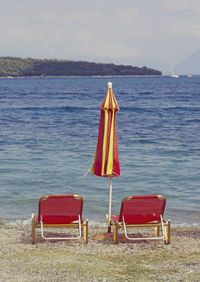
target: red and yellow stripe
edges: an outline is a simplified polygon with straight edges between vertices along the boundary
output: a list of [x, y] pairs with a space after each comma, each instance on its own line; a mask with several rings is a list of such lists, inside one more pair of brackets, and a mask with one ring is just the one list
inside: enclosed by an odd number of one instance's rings
[[112, 90], [113, 89], [109, 87], [105, 97], [100, 107], [101, 113], [100, 118], [99, 131], [94, 159], [94, 161], [91, 169], [91, 173], [97, 176], [108, 177], [119, 176], [120, 174], [119, 158], [118, 153], [118, 144], [117, 140], [116, 121], [116, 114], [119, 109], [116, 99]]

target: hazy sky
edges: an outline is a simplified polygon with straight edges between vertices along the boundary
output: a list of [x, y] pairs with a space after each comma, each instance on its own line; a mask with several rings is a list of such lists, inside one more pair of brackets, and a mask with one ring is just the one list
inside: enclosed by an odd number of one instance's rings
[[69, 0], [0, 0], [0, 56], [12, 56], [40, 58], [50, 58], [93, 61], [98, 62], [110, 62], [118, 64], [126, 64], [151, 67], [159, 69], [165, 72], [170, 68], [171, 63], [177, 64], [200, 48], [200, 0]]

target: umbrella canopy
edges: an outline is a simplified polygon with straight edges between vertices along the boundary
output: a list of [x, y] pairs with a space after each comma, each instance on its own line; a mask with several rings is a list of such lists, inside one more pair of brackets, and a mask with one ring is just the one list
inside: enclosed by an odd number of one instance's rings
[[93, 165], [92, 164], [91, 173], [100, 177], [110, 177], [110, 190], [109, 211], [109, 221], [110, 223], [111, 213], [112, 189], [112, 177], [120, 176], [120, 170], [118, 148], [117, 136], [116, 125], [116, 114], [119, 110], [119, 107], [113, 92], [112, 89], [112, 84], [110, 81], [108, 84], [108, 89], [105, 97], [100, 107], [101, 112], [100, 117], [98, 137], [97, 142]]
[[112, 90], [112, 84], [110, 81], [108, 84], [108, 89], [105, 97], [100, 107], [101, 113], [100, 117], [99, 130], [94, 160], [91, 170], [91, 173], [97, 176], [103, 177], [107, 177], [120, 176], [120, 168], [119, 164], [118, 145], [117, 139], [116, 122], [116, 114], [119, 109], [116, 99]]

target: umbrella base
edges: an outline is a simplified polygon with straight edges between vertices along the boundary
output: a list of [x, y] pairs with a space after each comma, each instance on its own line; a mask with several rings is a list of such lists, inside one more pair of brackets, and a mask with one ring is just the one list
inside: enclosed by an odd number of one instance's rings
[[[93, 234], [92, 237], [93, 240], [109, 240], [113, 241], [113, 233], [107, 232], [103, 233], [101, 233]], [[127, 241], [126, 237], [122, 234], [119, 234], [118, 237], [119, 242], [127, 242]]]

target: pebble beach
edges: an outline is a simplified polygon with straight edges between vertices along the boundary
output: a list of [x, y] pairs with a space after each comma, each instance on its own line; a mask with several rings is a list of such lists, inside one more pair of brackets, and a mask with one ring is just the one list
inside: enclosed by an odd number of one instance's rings
[[200, 228], [196, 227], [192, 227], [172, 228], [171, 237], [171, 244], [165, 245], [163, 241], [151, 241], [129, 242], [113, 244], [112, 240], [93, 240], [94, 234], [101, 232], [105, 232], [105, 228], [92, 226], [89, 226], [89, 241], [86, 245], [82, 238], [77, 241], [46, 241], [41, 238], [39, 230], [37, 231], [36, 240], [36, 244], [32, 245], [31, 240], [31, 225], [18, 226], [8, 225], [1, 222], [0, 229], [0, 267], [3, 270], [0, 275], [0, 281], [168, 281], [200, 281]]

